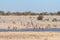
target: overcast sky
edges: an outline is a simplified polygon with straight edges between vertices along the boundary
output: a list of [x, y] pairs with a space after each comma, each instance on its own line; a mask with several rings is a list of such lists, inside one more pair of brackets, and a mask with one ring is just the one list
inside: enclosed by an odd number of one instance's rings
[[27, 11], [38, 12], [55, 12], [60, 11], [60, 0], [0, 0], [0, 10], [3, 11], [12, 11], [10, 12], [16, 11], [23, 12]]

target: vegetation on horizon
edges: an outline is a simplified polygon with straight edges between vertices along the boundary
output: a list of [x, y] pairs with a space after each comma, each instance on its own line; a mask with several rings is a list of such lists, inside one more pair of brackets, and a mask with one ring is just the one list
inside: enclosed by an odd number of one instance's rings
[[48, 12], [36, 13], [30, 11], [26, 12], [8, 12], [0, 11], [0, 15], [60, 15], [60, 11], [59, 11], [55, 13], [48, 13]]

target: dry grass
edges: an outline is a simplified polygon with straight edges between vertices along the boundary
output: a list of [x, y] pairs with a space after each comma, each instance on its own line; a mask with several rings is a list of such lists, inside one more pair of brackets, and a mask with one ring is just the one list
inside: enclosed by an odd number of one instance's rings
[[0, 40], [60, 40], [60, 33], [56, 32], [0, 32]]
[[[21, 15], [23, 16], [0, 16], [0, 29], [13, 29], [15, 26], [17, 29], [21, 29], [32, 28], [36, 28], [34, 27], [41, 28], [46, 28], [44, 27], [53, 28], [60, 28], [60, 22], [59, 21], [55, 22], [49, 21], [45, 21], [43, 18], [43, 21], [39, 20], [37, 20], [37, 15], [35, 16], [31, 16], [27, 15], [29, 16], [25, 16]], [[60, 19], [60, 16], [44, 16], [44, 18], [51, 18], [48, 20], [53, 20], [51, 19], [56, 18]], [[51, 26], [48, 26], [49, 25]]]

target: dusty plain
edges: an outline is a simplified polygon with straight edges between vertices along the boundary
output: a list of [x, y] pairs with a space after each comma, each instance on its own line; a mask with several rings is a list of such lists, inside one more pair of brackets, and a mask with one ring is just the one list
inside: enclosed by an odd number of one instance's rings
[[[53, 16], [50, 15], [46, 16], [48, 15], [44, 16], [44, 17], [42, 21], [41, 20], [37, 20], [38, 15], [30, 16], [32, 15], [23, 16], [25, 15], [19, 16], [13, 16], [15, 15], [11, 16], [13, 15], [9, 16], [1, 16], [0, 14], [0, 29], [15, 29], [13, 28], [20, 29], [28, 29], [41, 28], [60, 28], [60, 21], [60, 16], [55, 15]], [[57, 18], [58, 21], [59, 19], [59, 21], [53, 22], [52, 23], [52, 19], [55, 19], [53, 18]], [[46, 20], [49, 19], [49, 21]]]
[[60, 40], [60, 32], [0, 32], [0, 40]]
[[[52, 28], [60, 28], [60, 21], [52, 22], [51, 20], [54, 18], [58, 18], [58, 20], [60, 20], [60, 16], [44, 16], [43, 20], [42, 21], [38, 20], [37, 21], [37, 16], [32, 16], [28, 15], [30, 16], [0, 16], [0, 29], [12, 29], [12, 31], [15, 27], [17, 31], [18, 30], [23, 29], [28, 29], [41, 28], [47, 28], [45, 27]], [[0, 40], [60, 40], [60, 32], [0, 32]], [[46, 19], [49, 18], [49, 21], [44, 20]]]

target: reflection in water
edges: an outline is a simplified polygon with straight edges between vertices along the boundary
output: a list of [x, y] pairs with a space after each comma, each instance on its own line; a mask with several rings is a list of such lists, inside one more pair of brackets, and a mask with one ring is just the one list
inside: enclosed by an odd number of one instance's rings
[[56, 32], [60, 32], [60, 28], [53, 28], [49, 29], [28, 29], [16, 30], [12, 30], [0, 29], [0, 32], [25, 32], [29, 31], [36, 32], [42, 32], [47, 31]]

